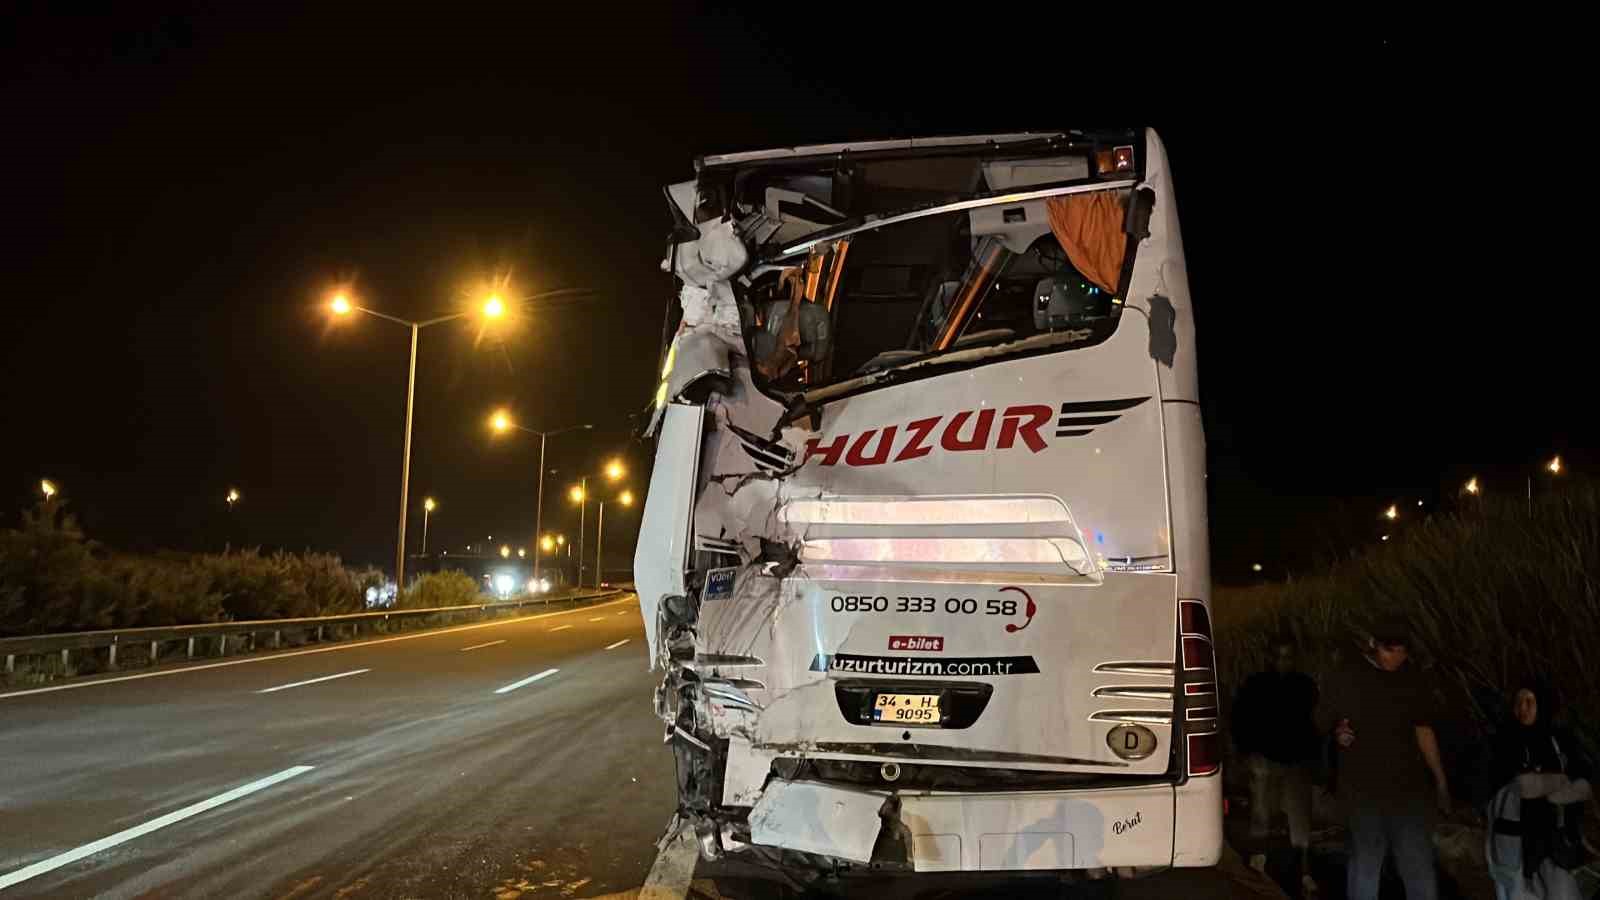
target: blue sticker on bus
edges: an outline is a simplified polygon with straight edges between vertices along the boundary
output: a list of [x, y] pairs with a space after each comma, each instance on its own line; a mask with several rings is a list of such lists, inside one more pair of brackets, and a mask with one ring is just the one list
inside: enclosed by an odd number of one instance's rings
[[711, 569], [707, 574], [702, 595], [702, 601], [710, 601], [732, 597], [737, 567]]

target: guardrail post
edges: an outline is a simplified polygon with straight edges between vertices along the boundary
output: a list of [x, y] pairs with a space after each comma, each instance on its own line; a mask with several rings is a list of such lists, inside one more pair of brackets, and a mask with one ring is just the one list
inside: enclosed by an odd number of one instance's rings
[[15, 671], [15, 654], [7, 654], [5, 667], [8, 674]]
[[273, 647], [276, 649], [281, 647], [281, 630], [275, 630], [273, 633]]
[[316, 642], [321, 643], [323, 639], [323, 629], [321, 625], [317, 625], [315, 633], [316, 635]]
[[62, 665], [64, 670], [69, 667], [69, 649], [63, 648], [61, 652]]
[[117, 638], [114, 636], [109, 647], [108, 668], [112, 669], [116, 668], [117, 645]]
[[218, 647], [217, 656], [224, 656], [226, 652], [228, 637], [226, 634], [218, 635]]
[[157, 661], [159, 648], [158, 644], [159, 642], [152, 640], [150, 643], [150, 661], [152, 665]]
[[195, 649], [195, 638], [192, 636], [188, 638], [187, 645], [187, 655], [189, 658], [193, 658]]

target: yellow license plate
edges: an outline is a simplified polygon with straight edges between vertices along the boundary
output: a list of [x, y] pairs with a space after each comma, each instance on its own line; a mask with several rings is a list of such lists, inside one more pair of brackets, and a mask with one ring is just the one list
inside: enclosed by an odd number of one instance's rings
[[888, 724], [937, 727], [941, 721], [940, 694], [879, 693], [876, 697], [873, 712], [873, 721]]

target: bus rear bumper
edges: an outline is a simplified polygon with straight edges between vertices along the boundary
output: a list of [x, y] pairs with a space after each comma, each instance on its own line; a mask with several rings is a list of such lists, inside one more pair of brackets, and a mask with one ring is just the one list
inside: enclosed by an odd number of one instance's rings
[[[1077, 790], [946, 794], [878, 791], [813, 782], [772, 780], [749, 816], [753, 843], [864, 863], [881, 854], [886, 845], [903, 845], [909, 850], [910, 868], [916, 872], [1015, 871], [1135, 869], [1214, 865], [1221, 851], [1220, 778], [1194, 779], [1181, 786], [1153, 785]], [[885, 842], [883, 835], [892, 829], [903, 839]]]

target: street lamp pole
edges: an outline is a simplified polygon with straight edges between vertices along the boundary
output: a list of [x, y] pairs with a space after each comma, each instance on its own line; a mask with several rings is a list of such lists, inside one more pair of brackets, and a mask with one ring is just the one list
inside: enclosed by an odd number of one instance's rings
[[422, 537], [422, 547], [421, 552], [424, 559], [427, 555], [426, 550], [429, 520], [431, 513], [435, 507], [434, 500], [430, 497], [425, 499], [423, 506], [424, 510], [424, 525]]
[[[410, 331], [410, 347], [406, 399], [406, 420], [403, 446], [402, 475], [396, 554], [395, 577], [397, 590], [404, 590], [404, 572], [406, 549], [406, 530], [414, 403], [414, 392], [419, 332], [423, 328], [467, 317], [473, 313], [462, 312], [421, 321], [408, 320], [351, 303], [347, 296], [340, 294], [333, 298], [330, 306], [333, 313], [340, 316], [358, 312], [407, 327]], [[504, 303], [498, 295], [490, 295], [480, 313], [487, 319], [497, 319], [504, 314]]]
[[420, 324], [410, 321], [410, 350], [407, 385], [405, 427], [398, 532], [396, 554], [396, 592], [403, 592], [406, 545], [405, 539], [407, 519], [409, 476], [411, 453], [415, 375]]
[[[548, 438], [577, 430], [585, 430], [592, 429], [592, 424], [586, 423], [549, 431], [543, 431], [526, 427], [515, 423], [507, 411], [501, 410], [493, 414], [490, 419], [491, 428], [498, 433], [513, 429], [531, 434], [539, 435], [540, 440], [539, 475], [537, 487], [535, 541], [542, 540], [542, 501], [544, 481], [547, 473], [546, 466], [546, 448]], [[541, 568], [540, 554], [536, 552], [533, 573], [535, 583], [539, 579]]]
[[581, 589], [583, 582], [583, 571], [585, 567], [585, 559], [584, 546], [586, 529], [585, 522], [587, 495], [587, 474], [580, 479], [580, 529], [578, 555], [578, 569], [576, 575], [576, 586]]
[[595, 587], [599, 588], [603, 579], [603, 534], [604, 512], [604, 498], [599, 500], [597, 522], [597, 561], [595, 581]]

